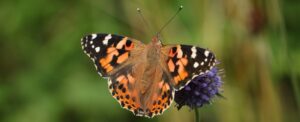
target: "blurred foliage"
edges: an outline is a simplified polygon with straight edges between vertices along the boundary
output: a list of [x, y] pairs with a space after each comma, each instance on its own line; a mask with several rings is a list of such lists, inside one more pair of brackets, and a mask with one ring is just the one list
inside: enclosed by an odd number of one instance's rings
[[[225, 70], [224, 79], [225, 83], [224, 90], [225, 99], [216, 99], [213, 104], [200, 109], [201, 121], [240, 122], [251, 122], [255, 121], [268, 122], [294, 122], [299, 121], [300, 109], [300, 57], [299, 53], [300, 25], [300, 1], [294, 0], [185, 0], [178, 1], [172, 0], [131, 0], [93, 0], [79, 1], [41, 0], [1, 0], [0, 5], [0, 52], [1, 56], [0, 65], [0, 121], [9, 122], [25, 122], [82, 121], [88, 122], [97, 121], [128, 121], [132, 122], [143, 121], [173, 122], [194, 121], [194, 114], [187, 108], [177, 111], [173, 105], [161, 116], [150, 119], [133, 116], [129, 111], [122, 109], [109, 93], [106, 80], [98, 76], [92, 63], [81, 49], [80, 38], [86, 34], [98, 32], [125, 35], [141, 40], [146, 43], [150, 41], [153, 31], [158, 30], [177, 9], [178, 5], [183, 5], [184, 9], [178, 16], [162, 33], [162, 39], [165, 44], [180, 43], [195, 45], [213, 50], [221, 63], [220, 67]], [[151, 27], [149, 28], [143, 24], [136, 11], [137, 7], [141, 8], [146, 19]]]

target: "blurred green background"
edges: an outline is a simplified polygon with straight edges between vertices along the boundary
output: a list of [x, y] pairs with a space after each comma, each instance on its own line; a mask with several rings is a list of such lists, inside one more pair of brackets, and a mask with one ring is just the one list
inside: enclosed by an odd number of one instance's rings
[[181, 43], [203, 47], [214, 51], [221, 63], [219, 67], [225, 70], [223, 78], [224, 83], [223, 92], [226, 99], [215, 99], [213, 104], [200, 108], [200, 115], [201, 121], [210, 122], [295, 122], [300, 120], [300, 48], [300, 0], [294, 0], [163, 0], [87, 0], [83, 1], [39, 0], [1, 0], [0, 5], [0, 52], [1, 56], [0, 63], [0, 121], [7, 122], [53, 122], [57, 121], [88, 122], [101, 121], [105, 122], [112, 121], [145, 122], [149, 121], [166, 122], [187, 122], [194, 121], [194, 113], [185, 107], [179, 111], [173, 105], [162, 115], [151, 119], [136, 117], [130, 112], [121, 108], [119, 104], [111, 96], [107, 87], [107, 81], [99, 77], [92, 63], [81, 49], [80, 40], [83, 35], [97, 32], [118, 34], [133, 37], [147, 43], [151, 40], [153, 33], [141, 20], [136, 11], [137, 7], [141, 8], [146, 19], [155, 32], [177, 11], [179, 5], [183, 5], [184, 9], [168, 27], [162, 32], [163, 42], [167, 44]]

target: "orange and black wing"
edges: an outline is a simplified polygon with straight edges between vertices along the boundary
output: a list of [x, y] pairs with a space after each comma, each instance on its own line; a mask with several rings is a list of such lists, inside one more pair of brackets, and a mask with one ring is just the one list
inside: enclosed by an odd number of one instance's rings
[[190, 80], [196, 76], [201, 75], [211, 69], [216, 63], [215, 55], [210, 51], [209, 50], [198, 47], [186, 45], [175, 45], [171, 46], [167, 46], [163, 47], [163, 50], [165, 50], [168, 56], [167, 61], [167, 66], [170, 74], [173, 79], [170, 84], [177, 90], [181, 89], [182, 88], [189, 83]]
[[123, 67], [111, 76], [109, 78], [109, 89], [112, 95], [119, 103], [122, 107], [132, 112], [138, 116], [153, 117], [153, 116], [162, 114], [165, 110], [169, 108], [169, 107], [173, 101], [174, 97], [174, 89], [170, 85], [170, 79], [167, 74], [168, 73], [162, 72], [157, 74], [159, 78], [158, 80], [150, 84], [150, 86], [146, 89], [141, 88], [142, 82], [137, 75], [139, 75], [135, 69], [140, 66], [136, 64], [130, 64], [124, 67]]
[[141, 96], [139, 90], [135, 87], [137, 87], [137, 80], [134, 76], [133, 71], [133, 66], [134, 65], [130, 64], [120, 69], [115, 73], [108, 78], [108, 84], [109, 90], [112, 95], [118, 102], [121, 106], [121, 107], [130, 111], [137, 115], [143, 111], [140, 96]]
[[94, 63], [97, 70], [100, 75], [104, 77], [108, 77], [110, 72], [117, 68], [121, 65], [125, 63], [130, 57], [132, 53], [130, 52], [135, 49], [135, 47], [143, 45], [142, 43], [134, 39], [132, 39], [128, 37], [110, 34], [92, 34], [86, 36], [81, 39], [81, 45], [83, 50], [91, 59]]

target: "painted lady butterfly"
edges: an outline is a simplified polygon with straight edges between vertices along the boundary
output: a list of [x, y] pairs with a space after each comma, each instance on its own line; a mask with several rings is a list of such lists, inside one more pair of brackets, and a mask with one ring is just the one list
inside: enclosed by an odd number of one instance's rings
[[134, 113], [135, 115], [140, 116], [152, 117], [160, 114], [170, 106], [173, 101], [175, 91], [179, 90], [189, 83], [190, 80], [199, 75], [203, 74], [212, 68], [217, 63], [214, 54], [207, 49], [186, 45], [162, 45], [160, 40], [156, 37], [153, 38], [151, 43], [146, 45], [136, 39], [112, 34], [92, 34], [84, 37], [81, 41], [82, 48], [84, 51], [93, 61], [100, 76], [108, 78], [108, 84], [109, 90], [112, 95], [120, 104], [124, 108]]

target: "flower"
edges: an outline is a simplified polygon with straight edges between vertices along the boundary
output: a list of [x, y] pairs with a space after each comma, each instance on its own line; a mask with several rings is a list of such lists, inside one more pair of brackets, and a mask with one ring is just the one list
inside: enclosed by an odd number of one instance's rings
[[177, 103], [176, 107], [177, 105], [178, 111], [182, 106], [186, 105], [192, 109], [199, 107], [202, 107], [203, 105], [211, 103], [213, 97], [214, 98], [217, 94], [217, 96], [221, 96], [220, 91], [220, 87], [222, 86], [223, 82], [222, 83], [221, 78], [218, 74], [218, 69], [215, 67], [211, 69], [211, 70], [204, 74], [196, 77], [187, 85], [182, 89], [178, 91], [175, 92], [175, 102]]

